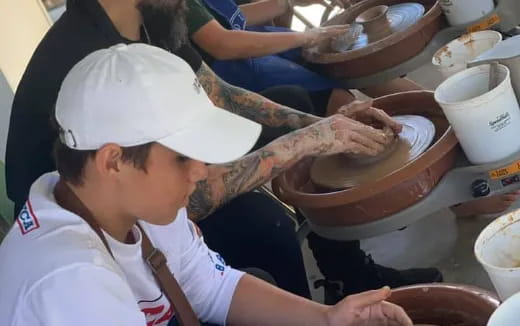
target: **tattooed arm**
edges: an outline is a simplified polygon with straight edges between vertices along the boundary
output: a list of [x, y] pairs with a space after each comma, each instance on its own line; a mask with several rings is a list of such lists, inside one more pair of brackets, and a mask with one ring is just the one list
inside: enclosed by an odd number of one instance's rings
[[304, 128], [290, 133], [277, 139], [261, 149], [250, 154], [237, 161], [222, 165], [210, 166], [207, 180], [199, 182], [196, 192], [190, 198], [188, 209], [190, 218], [194, 220], [202, 219], [226, 202], [241, 194], [252, 190], [270, 180], [306, 156], [326, 155], [346, 152], [370, 155], [375, 155], [384, 150], [384, 145], [391, 141], [383, 132], [341, 115], [336, 115]]
[[249, 154], [241, 159], [227, 164], [210, 166], [208, 170], [208, 178], [198, 183], [196, 191], [190, 196], [190, 202], [188, 207], [189, 217], [194, 220], [200, 219], [208, 215], [220, 206], [240, 194], [251, 190], [263, 184], [302, 158], [304, 152], [301, 148], [299, 138], [295, 133], [292, 133], [281, 137], [261, 149]]
[[197, 76], [201, 84], [212, 101], [217, 106], [244, 117], [264, 125], [272, 127], [288, 127], [294, 130], [302, 128], [320, 120], [320, 118], [316, 116], [298, 111], [271, 101], [260, 95], [229, 84], [220, 79], [204, 62], [197, 72]]

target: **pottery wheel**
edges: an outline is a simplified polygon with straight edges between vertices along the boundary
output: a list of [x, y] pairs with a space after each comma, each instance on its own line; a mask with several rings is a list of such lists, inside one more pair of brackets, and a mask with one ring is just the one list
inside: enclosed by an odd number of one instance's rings
[[415, 159], [429, 148], [434, 138], [435, 134], [435, 126], [430, 120], [421, 116], [411, 115], [395, 116], [393, 118], [403, 125], [403, 129], [392, 145], [391, 143], [391, 149], [373, 158], [369, 158], [365, 160], [344, 154], [335, 155], [317, 158], [311, 167], [310, 176], [313, 183], [319, 186], [331, 189], [340, 189], [351, 188], [367, 182], [373, 182], [403, 167]]
[[[410, 27], [419, 21], [423, 16], [425, 12], [424, 6], [418, 3], [404, 3], [390, 6], [389, 7], [387, 15], [393, 33], [399, 32], [404, 30]], [[368, 39], [367, 34], [361, 32], [357, 39], [349, 48], [349, 50], [359, 49], [368, 45], [369, 43]]]

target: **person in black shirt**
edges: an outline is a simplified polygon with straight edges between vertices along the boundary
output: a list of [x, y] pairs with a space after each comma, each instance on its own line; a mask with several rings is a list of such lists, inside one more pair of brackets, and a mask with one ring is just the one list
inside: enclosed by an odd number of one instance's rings
[[[8, 195], [17, 204], [24, 203], [30, 186], [35, 179], [45, 172], [55, 170], [50, 154], [51, 145], [56, 136], [49, 128], [49, 117], [62, 81], [74, 64], [93, 51], [119, 43], [145, 42], [170, 50], [188, 62], [196, 73], [202, 85], [214, 102], [224, 108], [266, 125], [276, 127], [286, 126], [292, 129], [298, 129], [316, 122], [319, 118], [310, 114], [300, 112], [275, 103], [259, 95], [232, 86], [220, 80], [202, 61], [199, 55], [188, 43], [183, 41], [183, 34], [161, 33], [165, 30], [173, 30], [184, 24], [160, 24], [162, 12], [168, 12], [164, 6], [173, 1], [163, 0], [143, 0], [137, 12], [133, 6], [122, 6], [119, 11], [104, 10], [102, 4], [111, 4], [111, 0], [70, 0], [68, 4], [68, 9], [63, 15], [51, 28], [35, 51], [18, 87], [14, 100], [10, 124], [7, 148], [7, 171]], [[195, 216], [203, 216], [218, 207], [220, 203], [211, 201], [204, 204], [212, 206], [194, 209]], [[184, 2], [172, 2], [181, 4], [180, 8], [173, 8], [175, 14], [183, 10]], [[141, 20], [141, 11], [147, 23], [135, 23]], [[159, 3], [161, 9], [155, 9], [152, 3]]]
[[[119, 43], [145, 42], [170, 50], [188, 62], [195, 72], [201, 84], [216, 105], [270, 127], [296, 130], [317, 122], [320, 118], [273, 102], [261, 96], [223, 82], [202, 62], [199, 55], [184, 39], [182, 18], [185, 5], [183, 1], [159, 0], [141, 0], [137, 11], [132, 2], [104, 0], [69, 0], [67, 12], [53, 25], [36, 50], [17, 89], [12, 109], [7, 148], [6, 171], [8, 195], [15, 202], [17, 212], [26, 199], [31, 184], [43, 173], [55, 170], [51, 155], [52, 143], [57, 137], [50, 124], [50, 118], [61, 83], [71, 67], [92, 52]], [[224, 254], [230, 264], [236, 267], [259, 267], [271, 273], [279, 286], [298, 295], [310, 296], [301, 254], [292, 222], [272, 200], [250, 190], [266, 182], [295, 162], [299, 155], [290, 146], [286, 151], [275, 153], [260, 150], [242, 160], [228, 164], [216, 175], [211, 176], [213, 183], [200, 182], [198, 190], [191, 198], [189, 208], [190, 218], [199, 223], [209, 246]], [[396, 271], [388, 278], [370, 262], [370, 274], [363, 268], [366, 264], [365, 254], [359, 249], [359, 242], [345, 242], [338, 246], [335, 242], [324, 242], [339, 249], [341, 253], [332, 264], [328, 263], [329, 269], [344, 265], [338, 271], [348, 276], [352, 284], [356, 285], [355, 291], [389, 285], [394, 286], [423, 282], [437, 281], [441, 279], [439, 272], [434, 269], [412, 271], [402, 274]], [[291, 95], [286, 97], [297, 103], [303, 97], [290, 88]], [[241, 194], [221, 209], [220, 205]], [[348, 274], [345, 270], [355, 270], [355, 274]]]

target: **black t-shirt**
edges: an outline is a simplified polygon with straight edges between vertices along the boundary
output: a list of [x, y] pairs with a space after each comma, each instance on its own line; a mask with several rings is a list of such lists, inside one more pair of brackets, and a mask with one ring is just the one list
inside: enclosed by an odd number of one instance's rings
[[[52, 157], [52, 146], [58, 135], [50, 123], [54, 107], [61, 84], [69, 70], [78, 62], [92, 52], [120, 43], [132, 43], [120, 35], [97, 0], [81, 0], [68, 3], [68, 9], [46, 34], [33, 55], [15, 94], [10, 121], [6, 158], [6, 174], [8, 197], [16, 203], [16, 214], [26, 200], [32, 183], [41, 175], [55, 170], [55, 164]], [[195, 72], [199, 70], [202, 61], [199, 54], [188, 43], [173, 52], [185, 60]]]

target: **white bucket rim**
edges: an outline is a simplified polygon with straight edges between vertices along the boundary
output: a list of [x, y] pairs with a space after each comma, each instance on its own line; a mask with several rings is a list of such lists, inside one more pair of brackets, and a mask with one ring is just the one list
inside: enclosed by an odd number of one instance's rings
[[[474, 37], [487, 35], [490, 37], [486, 38], [482, 37], [474, 40], [481, 40], [492, 39], [492, 35], [497, 37], [497, 43], [503, 41], [503, 37], [501, 33], [491, 30], [484, 30], [486, 31], [481, 31], [464, 34], [452, 40], [444, 45], [433, 54], [432, 59], [432, 64], [437, 67], [442, 66], [441, 62], [437, 62], [436, 58], [442, 57], [441, 53], [445, 51], [445, 48], [450, 48], [450, 46], [457, 42], [460, 42], [460, 39], [464, 37]], [[486, 53], [489, 49], [485, 51]], [[470, 62], [472, 61], [468, 61], [468, 63]]]
[[463, 103], [468, 103], [477, 102], [485, 96], [490, 98], [494, 98], [499, 95], [499, 92], [501, 92], [504, 84], [510, 79], [510, 69], [506, 66], [502, 64], [498, 64], [498, 66], [506, 71], [506, 75], [502, 81], [494, 88], [486, 93], [485, 93], [473, 98], [459, 101], [449, 102], [439, 99], [438, 92], [445, 87], [445, 85], [460, 77], [465, 74], [470, 75], [474, 72], [480, 71], [482, 67], [490, 67], [492, 64], [484, 64], [469, 68], [468, 68], [456, 73], [449, 77], [440, 84], [435, 90], [434, 95], [435, 100], [438, 104], [451, 106], [456, 105]]
[[[475, 241], [474, 248], [474, 254], [478, 262], [482, 265], [492, 270], [499, 271], [520, 271], [520, 267], [501, 267], [493, 265], [485, 261], [480, 253], [478, 252], [477, 247], [482, 244], [487, 240], [491, 239], [504, 229], [516, 223], [520, 223], [520, 209], [517, 209], [509, 213], [503, 215], [495, 219], [491, 222], [481, 231], [479, 235]], [[512, 215], [512, 220], [509, 220], [509, 222], [489, 236], [485, 238], [484, 237], [487, 233], [491, 232], [491, 229], [494, 229], [496, 225], [501, 222], [508, 222], [508, 220]]]

